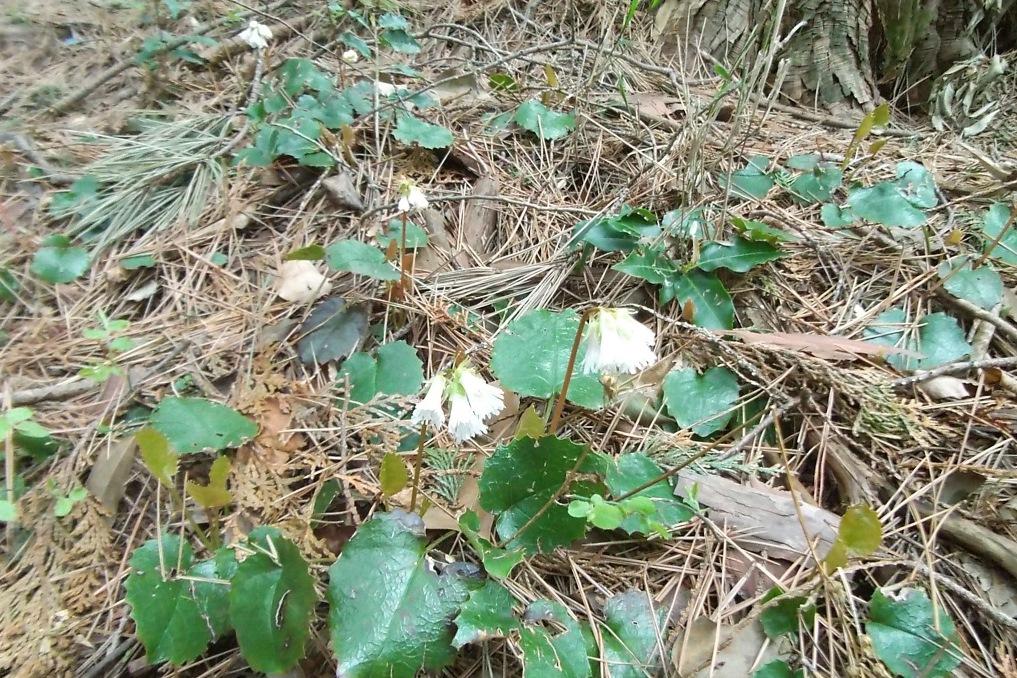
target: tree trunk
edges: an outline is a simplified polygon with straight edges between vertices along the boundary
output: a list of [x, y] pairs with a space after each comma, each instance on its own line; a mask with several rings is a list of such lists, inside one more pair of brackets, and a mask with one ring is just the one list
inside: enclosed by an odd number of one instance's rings
[[[906, 104], [925, 104], [934, 79], [956, 62], [982, 53], [991, 55], [1013, 46], [1017, 21], [1017, 0], [788, 0], [781, 23], [783, 37], [798, 27], [778, 58], [787, 61], [787, 76], [782, 85], [783, 93], [800, 103], [834, 109], [844, 107], [871, 107], [881, 96]], [[685, 57], [684, 63], [696, 63], [698, 51], [706, 52], [726, 65], [746, 69], [763, 54], [777, 0], [666, 0], [657, 11], [656, 29], [667, 37], [669, 50]]]

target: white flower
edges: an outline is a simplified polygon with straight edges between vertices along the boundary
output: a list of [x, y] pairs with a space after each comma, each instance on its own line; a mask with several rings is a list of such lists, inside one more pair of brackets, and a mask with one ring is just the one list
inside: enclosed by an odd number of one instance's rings
[[599, 308], [588, 322], [589, 328], [585, 341], [586, 352], [581, 371], [588, 374], [606, 372], [632, 374], [652, 364], [656, 359], [653, 349], [655, 339], [653, 331], [634, 318], [632, 310], [620, 308]]
[[445, 422], [445, 415], [442, 408], [444, 391], [448, 381], [439, 374], [433, 378], [424, 398], [414, 409], [411, 419], [413, 425], [417, 426], [425, 422], [436, 428]]
[[402, 180], [399, 187], [400, 199], [398, 203], [398, 208], [399, 212], [404, 213], [427, 208], [430, 204], [422, 190], [409, 180]]
[[253, 19], [251, 19], [247, 26], [237, 37], [244, 41], [253, 49], [262, 49], [266, 47], [273, 36], [269, 27]]
[[360, 57], [359, 53], [356, 50], [350, 49], [343, 52], [341, 56], [342, 61], [350, 64], [355, 63], [359, 61]]
[[448, 378], [438, 374], [433, 378], [423, 400], [415, 407], [411, 420], [414, 425], [425, 423], [437, 427], [445, 423], [443, 403], [447, 398], [450, 405], [448, 428], [455, 441], [461, 443], [487, 431], [486, 421], [504, 408], [502, 389], [485, 382], [469, 363], [465, 362], [452, 371]]

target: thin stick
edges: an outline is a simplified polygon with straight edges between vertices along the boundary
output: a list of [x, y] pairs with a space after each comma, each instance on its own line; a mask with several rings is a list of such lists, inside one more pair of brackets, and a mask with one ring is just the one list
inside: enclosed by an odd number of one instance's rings
[[906, 388], [915, 384], [930, 380], [943, 375], [966, 371], [974, 369], [1001, 368], [1017, 365], [1017, 356], [991, 359], [966, 361], [945, 365], [931, 370], [918, 373], [908, 377], [904, 377], [890, 382], [891, 386], [896, 389]]
[[579, 321], [577, 330], [572, 346], [561, 390], [555, 405], [548, 430], [551, 435], [555, 435], [559, 425], [566, 397], [574, 370], [575, 364], [582, 338], [583, 330], [589, 319], [596, 310], [596, 307], [585, 310]]
[[[787, 401], [782, 405], [774, 409], [766, 416], [749, 432], [723, 454], [719, 459], [726, 459], [743, 450], [748, 445], [780, 416], [802, 401], [802, 396], [798, 396]], [[711, 444], [695, 455], [676, 466], [647, 481], [614, 500], [619, 502], [647, 489], [676, 475], [682, 470], [707, 455], [723, 442], [728, 436], [726, 435]], [[740, 429], [734, 429], [729, 435]]]
[[[6, 498], [12, 507], [16, 507], [14, 487], [15, 465], [15, 458], [13, 442], [13, 426], [9, 426], [4, 438], [5, 455], [5, 472]], [[9, 552], [13, 554], [15, 548], [14, 535], [17, 523], [16, 514], [6, 525], [6, 534]], [[13, 408], [10, 383], [6, 382], [4, 390], [5, 402], [7, 410]]]
[[424, 446], [426, 438], [427, 421], [421, 424], [418, 443], [417, 454], [415, 462], [414, 474], [411, 498], [410, 512], [415, 511], [422, 468], [422, 460], [424, 456]]

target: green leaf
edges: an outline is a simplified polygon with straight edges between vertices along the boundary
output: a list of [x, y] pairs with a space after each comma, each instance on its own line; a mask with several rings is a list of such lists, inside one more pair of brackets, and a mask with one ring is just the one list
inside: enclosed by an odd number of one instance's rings
[[860, 555], [870, 555], [878, 549], [882, 541], [883, 536], [881, 523], [877, 513], [870, 507], [866, 505], [853, 505], [847, 509], [840, 522], [837, 539], [842, 542], [851, 551]]
[[13, 503], [6, 499], [0, 499], [0, 522], [12, 522], [18, 520], [18, 512], [16, 503]]
[[896, 183], [902, 195], [914, 206], [927, 209], [934, 207], [938, 204], [937, 189], [933, 175], [921, 164], [910, 161], [903, 161], [897, 164], [896, 172], [897, 178]]
[[[651, 499], [654, 509], [652, 515], [628, 515], [620, 527], [629, 534], [638, 533], [648, 534], [652, 531], [647, 523], [648, 519], [653, 519], [669, 527], [686, 522], [694, 515], [691, 509], [675, 497], [670, 485], [665, 479], [635, 494], [633, 498]], [[662, 474], [662, 470], [652, 459], [641, 453], [628, 453], [620, 456], [607, 466], [606, 483], [611, 495], [615, 497], [620, 497]]]
[[[529, 552], [547, 552], [581, 538], [586, 533], [586, 521], [569, 515], [567, 508], [556, 501], [516, 539], [516, 532], [530, 520], [566, 481], [568, 474], [586, 447], [551, 435], [537, 439], [522, 438], [500, 447], [485, 463], [480, 480], [480, 505], [486, 511], [497, 514], [496, 527], [497, 533], [506, 544], [520, 546]], [[599, 458], [590, 454], [579, 471], [586, 473], [601, 471]], [[579, 482], [566, 491], [580, 495], [591, 489], [589, 483]]]
[[772, 177], [766, 171], [769, 161], [768, 156], [756, 155], [751, 158], [745, 167], [732, 173], [728, 185], [729, 189], [734, 196], [742, 198], [751, 198], [760, 199], [764, 198], [775, 183]]
[[361, 38], [355, 34], [349, 31], [345, 31], [339, 36], [340, 41], [347, 45], [359, 53], [361, 57], [368, 58], [371, 56], [371, 50], [367, 43]]
[[313, 244], [293, 251], [284, 257], [284, 261], [301, 260], [321, 260], [325, 258], [326, 252], [325, 248], [320, 245]]
[[576, 127], [576, 116], [571, 113], [560, 113], [550, 110], [539, 101], [530, 99], [524, 102], [517, 108], [514, 119], [517, 124], [529, 131], [546, 140], [552, 140], [562, 138]]
[[226, 485], [230, 470], [230, 462], [228, 457], [220, 456], [213, 462], [209, 474], [209, 481], [206, 486], [193, 481], [187, 481], [185, 486], [187, 493], [201, 506], [207, 509], [224, 507], [231, 503], [233, 499]]
[[937, 270], [945, 289], [956, 297], [968, 301], [985, 310], [990, 310], [1001, 301], [1003, 292], [1003, 283], [999, 274], [987, 264], [973, 270], [970, 258], [961, 256], [942, 263]]
[[408, 54], [415, 54], [420, 52], [421, 48], [419, 44], [407, 31], [400, 29], [390, 29], [382, 32], [380, 36], [381, 42], [397, 52]]
[[389, 497], [399, 492], [406, 487], [409, 479], [409, 475], [405, 463], [400, 455], [388, 451], [384, 456], [381, 465], [379, 476], [380, 487], [384, 496]]
[[[537, 600], [528, 607], [524, 616], [524, 624], [520, 631], [520, 644], [523, 654], [524, 678], [587, 678], [592, 675], [586, 640], [581, 627], [564, 606], [547, 600]], [[551, 631], [542, 622], [552, 622], [554, 627], [563, 627], [565, 632]]]
[[676, 300], [682, 309], [690, 302], [693, 308], [692, 319], [693, 323], [701, 327], [712, 329], [729, 329], [733, 327], [734, 313], [734, 306], [730, 295], [715, 273], [709, 273], [698, 270], [692, 270], [666, 282], [660, 291], [661, 304]]
[[793, 200], [801, 204], [813, 204], [829, 200], [836, 189], [840, 187], [843, 177], [842, 171], [836, 167], [822, 166], [818, 165], [798, 175], [792, 182], [788, 189]]
[[677, 274], [677, 267], [660, 249], [649, 247], [642, 252], [633, 251], [622, 261], [614, 265], [613, 269], [634, 277], [640, 278], [654, 284], [661, 285], [668, 279]]
[[364, 353], [355, 353], [343, 363], [336, 383], [342, 385], [348, 375], [350, 386], [350, 402], [361, 404], [367, 403], [379, 393], [387, 395], [410, 395], [418, 392], [423, 382], [423, 365], [414, 349], [402, 340], [385, 344], [378, 349], [377, 360]]
[[20, 288], [20, 284], [15, 276], [5, 267], [0, 267], [0, 301], [5, 301], [13, 303], [17, 300], [17, 293]]
[[803, 678], [804, 674], [803, 670], [792, 671], [790, 667], [786, 661], [777, 659], [770, 662], [762, 666], [753, 673], [753, 678]]
[[601, 495], [593, 494], [590, 498], [589, 509], [581, 513], [586, 515], [577, 515], [572, 510], [572, 504], [568, 507], [570, 516], [577, 517], [586, 517], [588, 523], [600, 529], [607, 530], [619, 529], [625, 516], [621, 508], [615, 503], [605, 501]]
[[[493, 371], [504, 387], [521, 395], [549, 399], [559, 393], [563, 383], [573, 342], [578, 329], [579, 319], [575, 311], [567, 310], [558, 313], [546, 310], [533, 310], [524, 314], [509, 324], [494, 342], [491, 365]], [[604, 405], [604, 388], [595, 376], [582, 374], [576, 370], [569, 385], [568, 400], [582, 407], [597, 409]], [[575, 365], [581, 365], [586, 350], [581, 346]]]
[[692, 367], [672, 371], [665, 378], [663, 387], [664, 401], [670, 415], [684, 428], [690, 428], [696, 435], [705, 437], [724, 429], [734, 415], [733, 405], [737, 402], [739, 395], [739, 388], [736, 376], [725, 367], [714, 367], [699, 375]]
[[923, 355], [920, 359], [899, 354], [894, 354], [887, 357], [887, 362], [901, 370], [927, 370], [956, 361], [970, 354], [971, 348], [964, 337], [964, 333], [955, 319], [943, 313], [935, 313], [925, 316], [920, 323], [916, 338], [913, 331], [904, 343], [904, 329], [907, 324], [904, 312], [900, 309], [892, 309], [879, 315], [863, 334], [872, 343], [905, 349]]
[[[377, 241], [382, 248], [387, 248], [391, 242], [395, 242], [397, 247], [401, 247], [403, 243], [403, 238], [402, 234], [403, 228], [401, 219], [392, 219], [387, 226], [385, 232], [376, 236]], [[429, 242], [429, 236], [423, 228], [412, 222], [407, 221], [405, 243], [407, 249], [416, 249], [426, 247]]]
[[537, 412], [534, 406], [530, 405], [523, 413], [520, 417], [518, 425], [515, 433], [513, 439], [517, 440], [524, 437], [529, 437], [534, 439], [539, 438], [546, 434], [546, 425], [543, 419]]
[[125, 583], [126, 601], [130, 606], [138, 637], [144, 646], [148, 660], [153, 663], [167, 661], [179, 665], [192, 661], [204, 652], [212, 638], [199, 606], [191, 594], [189, 583], [178, 576], [191, 566], [192, 554], [190, 546], [175, 534], [164, 534], [158, 539], [150, 540], [134, 551], [130, 560], [132, 570]]
[[366, 334], [368, 318], [365, 309], [361, 306], [347, 306], [341, 297], [333, 296], [324, 300], [315, 307], [300, 328], [302, 335], [297, 344], [297, 353], [303, 365], [311, 365], [339, 360], [351, 354], [361, 342]]
[[866, 631], [870, 638], [876, 654], [895, 675], [907, 678], [936, 678], [950, 675], [960, 663], [960, 653], [957, 643], [957, 635], [953, 622], [945, 612], [935, 609], [923, 590], [906, 587], [900, 591], [898, 599], [890, 598], [879, 590], [874, 592], [870, 604]]
[[118, 263], [122, 269], [130, 271], [142, 268], [150, 268], [156, 266], [156, 261], [153, 255], [149, 254], [141, 254], [121, 258]]
[[750, 241], [755, 241], [776, 244], [780, 242], [795, 241], [795, 237], [780, 229], [772, 227], [761, 221], [743, 219], [739, 217], [733, 216], [730, 218], [732, 224], [742, 237]]
[[248, 541], [258, 551], [242, 561], [233, 576], [229, 598], [229, 614], [242, 655], [253, 669], [267, 673], [280, 673], [293, 667], [304, 655], [304, 647], [310, 633], [309, 626], [316, 602], [313, 578], [309, 575], [307, 564], [294, 544], [280, 534], [275, 528], [258, 527], [249, 534]]
[[405, 144], [417, 144], [423, 148], [430, 149], [444, 148], [450, 146], [453, 141], [452, 131], [443, 126], [426, 122], [406, 112], [398, 113], [397, 123], [393, 134], [396, 139]]
[[575, 225], [572, 238], [572, 243], [585, 242], [603, 251], [631, 251], [641, 241], [650, 241], [662, 232], [655, 216], [647, 210], [624, 205], [618, 214], [580, 222]]
[[87, 498], [88, 492], [84, 487], [78, 486], [73, 489], [65, 496], [61, 496], [57, 495], [53, 512], [56, 517], [60, 518], [65, 517], [70, 514], [75, 505]]
[[334, 87], [333, 81], [321, 71], [317, 67], [313, 62], [307, 59], [291, 58], [285, 60], [279, 70], [279, 75], [283, 84], [283, 88], [286, 94], [293, 97], [305, 89], [309, 89], [318, 92], [330, 92]]
[[153, 476], [166, 487], [173, 487], [175, 483], [174, 477], [177, 470], [179, 459], [170, 449], [168, 440], [158, 431], [151, 427], [146, 427], [139, 430], [135, 435], [135, 441], [138, 446], [143, 463]]
[[503, 72], [495, 72], [489, 75], [489, 84], [492, 90], [496, 92], [518, 92], [520, 88], [516, 80], [510, 74]]
[[356, 352], [344, 361], [338, 373], [336, 383], [342, 388], [348, 379], [349, 390], [345, 393], [351, 404], [367, 404], [378, 392], [376, 381], [377, 373], [377, 361], [368, 354], [363, 352]]
[[525, 553], [521, 550], [509, 550], [493, 547], [489, 541], [479, 536], [480, 525], [478, 516], [473, 510], [467, 510], [459, 519], [459, 525], [461, 530], [473, 549], [481, 559], [485, 569], [490, 576], [500, 579], [507, 578], [515, 566], [525, 558]]
[[382, 15], [378, 20], [378, 27], [385, 29], [405, 30], [409, 29], [409, 22], [401, 14], [389, 12]]
[[604, 606], [605, 627], [601, 634], [603, 641], [603, 661], [607, 666], [609, 678], [642, 678], [658, 674], [660, 667], [658, 652], [658, 637], [665, 633], [663, 614], [655, 613], [647, 594], [640, 591], [630, 591], [608, 598]]
[[736, 272], [743, 273], [760, 264], [777, 259], [782, 255], [780, 249], [768, 242], [748, 240], [737, 236], [730, 245], [720, 242], [706, 242], [702, 247], [697, 267], [704, 271], [711, 272], [721, 267]]
[[224, 547], [217, 550], [212, 558], [194, 564], [187, 572], [188, 577], [209, 581], [190, 581], [191, 593], [195, 600], [201, 613], [205, 620], [214, 640], [222, 636], [230, 630], [229, 613], [229, 601], [230, 581], [237, 570], [238, 564], [233, 549]]
[[675, 209], [664, 214], [661, 220], [661, 225], [665, 232], [675, 237], [688, 238], [704, 238], [709, 222], [704, 208], [696, 208], [691, 210]]
[[258, 426], [251, 420], [231, 408], [203, 398], [189, 398], [169, 397], [162, 400], [151, 415], [151, 426], [164, 436], [177, 454], [186, 454], [209, 450], [217, 451], [230, 447], [237, 447], [257, 434]]
[[49, 212], [56, 216], [70, 216], [77, 212], [83, 212], [85, 208], [95, 201], [97, 197], [99, 186], [97, 179], [90, 175], [85, 175], [72, 183], [68, 190], [57, 192], [53, 197], [49, 205]]
[[452, 643], [457, 650], [470, 643], [476, 643], [495, 638], [507, 637], [510, 632], [518, 628], [519, 624], [513, 613], [514, 599], [506, 588], [494, 581], [487, 581], [482, 588], [470, 593], [469, 599], [463, 604], [458, 616], [454, 620], [457, 630]]
[[[1010, 222], [1010, 210], [1005, 203], [1000, 202], [992, 205], [986, 210], [982, 225], [982, 230], [985, 236], [983, 251], [989, 251], [989, 247], [999, 238], [999, 242], [990, 250], [990, 256], [1012, 266], [1017, 266], [1017, 229]], [[1004, 228], [1008, 228], [1006, 233], [1000, 238]]]
[[843, 208], [831, 203], [822, 204], [821, 211], [821, 218], [824, 225], [830, 228], [842, 228], [851, 224], [857, 221], [857, 217], [849, 206]]
[[376, 386], [379, 393], [390, 395], [412, 395], [418, 392], [423, 382], [423, 364], [417, 354], [416, 350], [404, 341], [400, 340], [382, 345], [377, 352], [377, 367]]
[[58, 235], [47, 238], [40, 249], [35, 254], [30, 269], [33, 275], [49, 283], [55, 284], [71, 282], [85, 273], [90, 265], [90, 258], [88, 252], [84, 248], [72, 246], [69, 239]]
[[[807, 628], [812, 626], [815, 616], [816, 609], [814, 604], [810, 603], [807, 598], [799, 596], [781, 597], [777, 602], [766, 607], [760, 615], [760, 622], [764, 631], [770, 639], [774, 640], [784, 635], [797, 633], [801, 624]], [[764, 602], [782, 596], [783, 592], [779, 587], [775, 587], [763, 598]]]
[[331, 568], [328, 595], [330, 608], [328, 624], [333, 648], [339, 661], [337, 674], [349, 678], [383, 676], [393, 678], [413, 678], [420, 670], [435, 671], [453, 659], [451, 620], [469, 595], [466, 586], [451, 573], [436, 575], [425, 562], [427, 546], [424, 526], [419, 516], [399, 511], [379, 514], [361, 525], [354, 537], [344, 546], [342, 555]]
[[847, 199], [847, 204], [855, 215], [864, 219], [885, 225], [894, 226], [914, 227], [925, 223], [926, 218], [925, 213], [910, 203], [901, 193], [895, 182], [883, 182], [868, 188], [859, 188], [850, 192]]
[[347, 271], [381, 280], [392, 281], [400, 279], [400, 271], [387, 262], [383, 252], [376, 248], [355, 240], [340, 240], [326, 247], [326, 260], [329, 267], [338, 271]]

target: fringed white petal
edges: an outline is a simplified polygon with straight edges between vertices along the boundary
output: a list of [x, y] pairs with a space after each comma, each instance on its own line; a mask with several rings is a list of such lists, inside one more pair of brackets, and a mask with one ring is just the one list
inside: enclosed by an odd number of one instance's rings
[[436, 429], [445, 422], [445, 416], [442, 405], [444, 393], [447, 381], [443, 376], [437, 375], [432, 380], [424, 399], [416, 405], [410, 421], [416, 426], [426, 422]]

